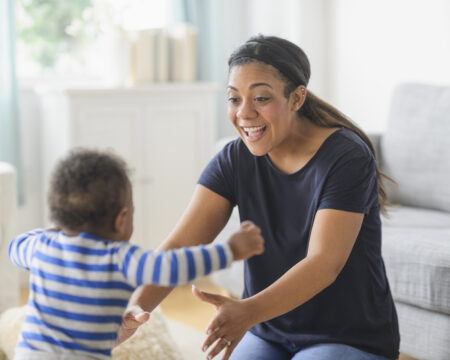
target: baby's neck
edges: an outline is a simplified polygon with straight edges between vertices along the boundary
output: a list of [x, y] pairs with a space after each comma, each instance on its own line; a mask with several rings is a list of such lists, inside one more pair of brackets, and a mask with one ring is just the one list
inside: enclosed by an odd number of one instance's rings
[[111, 240], [116, 241], [122, 240], [124, 239], [119, 239], [118, 234], [114, 232], [96, 229], [81, 228], [77, 229], [71, 229], [63, 227], [62, 228], [62, 232], [67, 236], [72, 237], [77, 236], [81, 233], [83, 232], [88, 233], [100, 238], [107, 240]]

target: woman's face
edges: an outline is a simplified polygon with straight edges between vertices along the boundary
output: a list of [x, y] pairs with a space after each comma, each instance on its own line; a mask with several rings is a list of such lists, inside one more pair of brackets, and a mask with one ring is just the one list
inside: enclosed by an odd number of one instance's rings
[[285, 83], [279, 76], [276, 69], [268, 65], [259, 63], [251, 63], [235, 66], [230, 71], [227, 91], [228, 105], [228, 115], [231, 121], [252, 154], [256, 156], [261, 156], [275, 150], [284, 144], [294, 132], [297, 121], [297, 113], [298, 105], [293, 95], [287, 99], [284, 94]]

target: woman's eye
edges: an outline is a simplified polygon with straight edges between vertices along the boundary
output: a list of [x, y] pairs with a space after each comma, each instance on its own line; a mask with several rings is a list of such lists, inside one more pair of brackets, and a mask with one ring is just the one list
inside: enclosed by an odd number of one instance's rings
[[256, 102], [264, 102], [270, 99], [268, 98], [270, 97], [262, 96], [258, 96], [254, 98]]
[[233, 97], [231, 96], [227, 98], [228, 102], [233, 104], [237, 103], [239, 99], [237, 97]]

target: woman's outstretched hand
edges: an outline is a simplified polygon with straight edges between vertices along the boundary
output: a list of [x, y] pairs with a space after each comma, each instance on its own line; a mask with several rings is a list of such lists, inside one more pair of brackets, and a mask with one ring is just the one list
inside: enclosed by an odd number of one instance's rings
[[206, 359], [212, 359], [218, 354], [224, 350], [224, 354], [221, 360], [228, 360], [231, 354], [244, 335], [253, 325], [251, 321], [251, 311], [247, 308], [246, 304], [239, 300], [235, 300], [224, 296], [204, 292], [192, 286], [192, 293], [201, 300], [209, 303], [215, 306], [217, 310], [217, 314], [207, 328], [207, 337], [202, 346], [202, 351], [206, 351], [211, 348]]
[[123, 315], [121, 327], [119, 329], [118, 336], [116, 342], [116, 346], [125, 341], [132, 336], [141, 325], [148, 321], [150, 317], [150, 313], [145, 311], [141, 308], [136, 305], [127, 309]]

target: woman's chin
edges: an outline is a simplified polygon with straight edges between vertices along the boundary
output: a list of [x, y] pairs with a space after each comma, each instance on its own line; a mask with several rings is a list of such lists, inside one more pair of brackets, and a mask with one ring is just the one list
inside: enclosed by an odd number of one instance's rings
[[263, 156], [267, 154], [269, 150], [268, 144], [267, 133], [266, 128], [265, 131], [260, 134], [254, 134], [249, 136], [246, 132], [240, 132], [240, 136], [243, 141], [250, 152], [255, 156]]
[[256, 145], [258, 144], [251, 143], [244, 141], [248, 149], [251, 153], [253, 155], [258, 157], [266, 155], [268, 152], [268, 150], [266, 146]]

